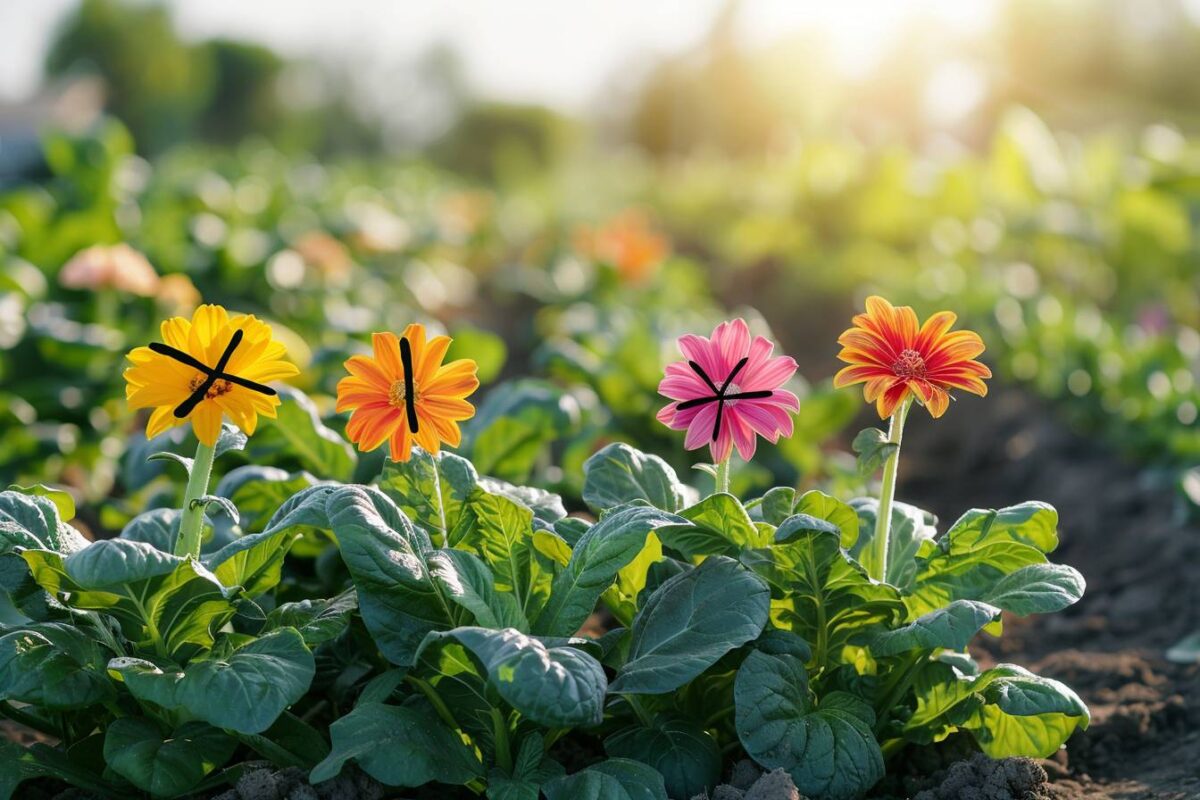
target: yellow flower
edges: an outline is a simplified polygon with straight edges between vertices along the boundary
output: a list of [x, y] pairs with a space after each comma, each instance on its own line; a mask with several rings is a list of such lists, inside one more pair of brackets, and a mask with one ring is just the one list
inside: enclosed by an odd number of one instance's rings
[[127, 401], [132, 409], [153, 408], [147, 427], [147, 437], [153, 437], [190, 419], [198, 440], [209, 447], [216, 443], [224, 415], [249, 435], [255, 431], [258, 414], [274, 419], [279, 401], [275, 391], [265, 384], [299, 374], [297, 367], [283, 360], [286, 348], [272, 337], [270, 326], [251, 315], [230, 316], [223, 306], [201, 305], [189, 320], [178, 316], [161, 323], [162, 342], [136, 348], [126, 356], [134, 365], [124, 371]]
[[342, 379], [337, 386], [337, 411], [353, 411], [346, 430], [348, 437], [364, 452], [372, 451], [388, 440], [392, 461], [408, 461], [414, 442], [430, 453], [439, 452], [441, 442], [456, 447], [462, 439], [458, 422], [474, 417], [475, 409], [465, 398], [479, 386], [476, 362], [465, 358], [442, 364], [451, 340], [448, 336], [437, 336], [427, 340], [423, 324], [409, 324], [400, 338], [389, 332], [373, 334], [374, 356], [353, 356], [344, 363], [351, 376]]

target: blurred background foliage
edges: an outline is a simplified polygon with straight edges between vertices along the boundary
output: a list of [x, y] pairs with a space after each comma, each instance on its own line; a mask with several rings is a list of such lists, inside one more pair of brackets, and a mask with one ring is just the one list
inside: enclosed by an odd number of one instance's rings
[[[994, 3], [988, 25], [952, 32], [936, 15], [912, 14], [869, 67], [846, 71], [828, 37], [804, 27], [751, 43], [738, 30], [752, 4], [720, 4], [706, 33], [687, 48], [630, 62], [586, 112], [483, 95], [473, 89], [454, 47], [436, 41], [391, 71], [375, 73], [234, 38], [182, 36], [167, 5], [84, 0], [69, 7], [46, 50], [43, 86], [35, 98], [0, 107], [0, 482], [61, 481], [87, 502], [112, 494], [119, 498], [90, 523], [109, 528], [154, 500], [154, 472], [131, 470], [140, 423], [124, 407], [120, 372], [126, 350], [156, 337], [158, 321], [205, 300], [268, 318], [304, 370], [297, 385], [317, 403], [309, 436], [340, 425], [329, 402], [345, 356], [365, 347], [371, 330], [398, 329], [415, 318], [457, 336], [456, 352], [479, 359], [486, 389], [463, 447], [487, 472], [576, 494], [582, 460], [613, 438], [669, 455], [681, 471], [698, 457], [655, 420], [657, 383], [677, 337], [738, 312], [796, 356], [806, 377], [796, 436], [739, 474], [744, 484], [859, 481], [845, 450], [849, 425], [864, 418], [854, 393], [831, 391], [836, 336], [868, 293], [881, 292], [921, 313], [950, 307], [989, 341], [988, 359], [1001, 377], [1053, 400], [1065, 419], [1150, 463], [1184, 470], [1200, 461], [1200, 288], [1193, 222], [1200, 212], [1200, 140], [1197, 134], [1200, 6], [1181, 0], [1006, 0]], [[272, 450], [281, 467], [320, 473], [334, 468], [306, 453], [303, 441]], [[130, 254], [87, 249], [124, 242], [146, 257], [152, 274]]]

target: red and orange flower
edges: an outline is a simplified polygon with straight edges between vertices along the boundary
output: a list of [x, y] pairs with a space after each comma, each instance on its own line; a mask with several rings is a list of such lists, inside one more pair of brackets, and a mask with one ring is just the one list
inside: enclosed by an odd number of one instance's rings
[[922, 326], [911, 306], [894, 307], [882, 297], [872, 296], [866, 300], [867, 312], [853, 317], [853, 326], [838, 338], [843, 348], [838, 357], [849, 364], [835, 375], [834, 385], [839, 388], [864, 383], [865, 400], [875, 403], [881, 419], [891, 417], [902, 404], [912, 397], [917, 398], [935, 419], [948, 409], [951, 389], [959, 389], [983, 396], [988, 392], [984, 379], [992, 377], [989, 368], [975, 359], [986, 349], [979, 335], [971, 331], [949, 331], [956, 319], [955, 313], [944, 311], [933, 314]]

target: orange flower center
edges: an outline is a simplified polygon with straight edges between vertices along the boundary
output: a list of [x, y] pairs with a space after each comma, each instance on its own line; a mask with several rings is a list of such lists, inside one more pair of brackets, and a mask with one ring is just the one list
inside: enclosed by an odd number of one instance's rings
[[902, 351], [891, 367], [893, 371], [898, 377], [908, 379], [924, 379], [926, 375], [926, 364], [920, 353], [910, 348]]
[[[213, 382], [205, 394], [206, 399], [213, 399], [228, 393], [232, 390], [233, 385], [228, 381], [220, 379]], [[205, 381], [207, 376], [200, 374], [196, 374], [189, 382], [189, 390], [193, 392], [197, 390]]]
[[[397, 408], [404, 408], [407, 396], [405, 381], [401, 379], [393, 382], [389, 391], [388, 400], [390, 405]], [[414, 400], [418, 400], [420, 396], [419, 391], [414, 382]]]

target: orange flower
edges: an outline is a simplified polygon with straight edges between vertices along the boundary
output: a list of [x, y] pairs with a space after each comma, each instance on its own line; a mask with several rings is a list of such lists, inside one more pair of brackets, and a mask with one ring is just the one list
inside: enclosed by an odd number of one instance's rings
[[353, 356], [344, 363], [350, 375], [338, 383], [336, 411], [353, 411], [347, 426], [347, 435], [364, 452], [372, 451], [388, 439], [392, 461], [408, 461], [414, 442], [430, 453], [439, 452], [441, 442], [457, 447], [461, 440], [461, 432], [457, 423], [472, 417], [476, 410], [465, 398], [479, 386], [476, 361], [461, 358], [446, 364], [442, 363], [452, 339], [446, 336], [436, 336], [427, 341], [424, 325], [409, 324], [400, 338], [389, 332], [373, 334], [374, 356]]
[[575, 232], [575, 247], [583, 254], [614, 267], [624, 282], [634, 284], [644, 282], [666, 258], [670, 250], [670, 244], [667, 237], [655, 231], [645, 215], [635, 210], [627, 210], [616, 216], [597, 229], [582, 227]]
[[864, 383], [864, 397], [869, 402], [875, 402], [881, 419], [891, 417], [901, 403], [915, 395], [936, 419], [946, 411], [950, 398], [948, 390], [957, 388], [983, 396], [988, 392], [983, 379], [992, 377], [989, 368], [975, 359], [986, 349], [977, 333], [970, 331], [949, 331], [957, 316], [949, 311], [937, 312], [921, 326], [911, 306], [894, 307], [885, 299], [873, 295], [866, 300], [867, 313], [854, 316], [852, 327], [837, 339], [843, 348], [838, 357], [850, 365], [837, 373], [833, 384], [838, 388]]

